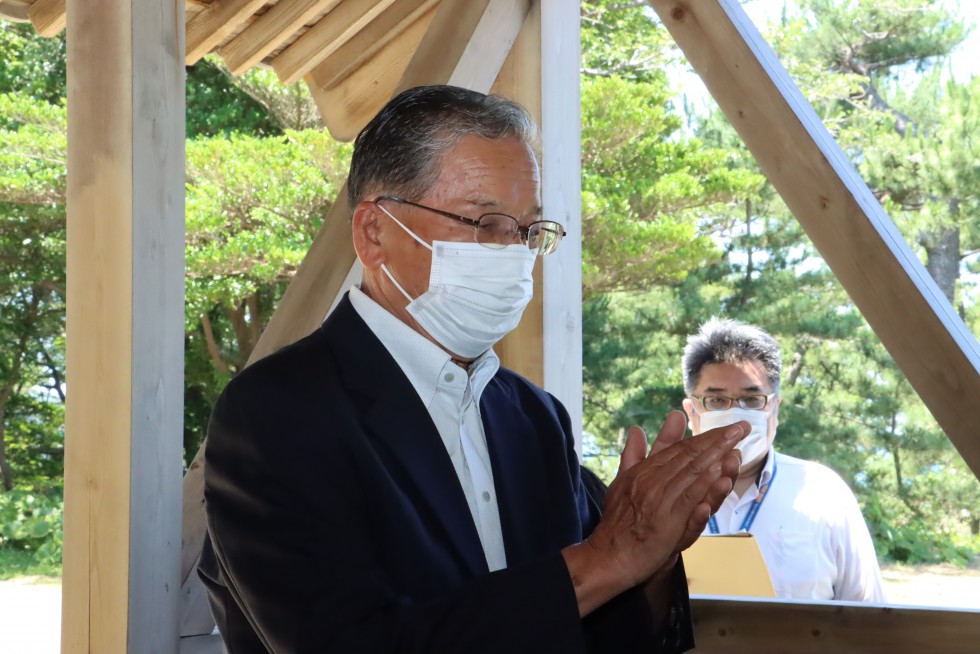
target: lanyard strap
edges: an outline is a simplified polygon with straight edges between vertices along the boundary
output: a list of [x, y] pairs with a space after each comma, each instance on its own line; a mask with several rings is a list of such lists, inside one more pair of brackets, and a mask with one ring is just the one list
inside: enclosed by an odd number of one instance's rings
[[[773, 453], [774, 459], [772, 472], [768, 482], [760, 487], [759, 494], [752, 503], [750, 508], [741, 525], [739, 532], [748, 532], [750, 529], [768, 492], [772, 486], [776, 477], [777, 469], [775, 453]], [[709, 519], [709, 529], [711, 534], [720, 534], [717, 518], [713, 515]]]

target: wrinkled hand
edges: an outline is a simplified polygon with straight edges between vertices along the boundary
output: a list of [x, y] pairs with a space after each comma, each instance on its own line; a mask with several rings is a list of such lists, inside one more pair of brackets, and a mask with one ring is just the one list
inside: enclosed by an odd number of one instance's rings
[[691, 545], [701, 534], [709, 519], [731, 491], [738, 472], [740, 457], [734, 446], [751, 428], [744, 422], [712, 430], [688, 439], [683, 438], [687, 419], [681, 411], [673, 411], [668, 415], [648, 455], [645, 435], [639, 427], [631, 427], [621, 458], [620, 470], [605, 497], [605, 513], [587, 542], [629, 587], [641, 583], [675, 560], [677, 554]]

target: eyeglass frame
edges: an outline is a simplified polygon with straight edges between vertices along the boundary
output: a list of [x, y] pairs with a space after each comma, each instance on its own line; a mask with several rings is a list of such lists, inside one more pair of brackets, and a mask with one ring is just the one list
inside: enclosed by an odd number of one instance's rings
[[[371, 201], [375, 203], [386, 200], [426, 210], [479, 229], [480, 221], [486, 216], [491, 215], [504, 216], [512, 219], [517, 225], [517, 230], [523, 245], [528, 246], [530, 230], [535, 224], [544, 223], [557, 226], [560, 230], [560, 235], [553, 249], [541, 256], [553, 253], [567, 233], [562, 225], [554, 221], [542, 220], [535, 221], [524, 227], [517, 218], [501, 212], [488, 212], [475, 219], [456, 214], [443, 210], [434, 208], [394, 196], [382, 195], [375, 198]], [[474, 240], [479, 244], [490, 249], [495, 249], [476, 239], [476, 234], [474, 231]]]
[[[690, 399], [697, 401], [705, 412], [722, 411], [727, 410], [732, 408], [733, 404], [737, 404], [740, 409], [747, 410], [754, 410], [763, 411], [768, 407], [771, 401], [778, 393], [774, 392], [767, 394], [760, 393], [744, 395], [737, 398], [718, 394], [692, 395], [686, 396]], [[704, 399], [709, 397], [722, 398], [728, 400], [728, 405], [723, 409], [708, 409], [704, 403]], [[742, 401], [751, 398], [760, 397], [764, 398], [763, 406], [758, 408], [748, 408], [742, 405]]]

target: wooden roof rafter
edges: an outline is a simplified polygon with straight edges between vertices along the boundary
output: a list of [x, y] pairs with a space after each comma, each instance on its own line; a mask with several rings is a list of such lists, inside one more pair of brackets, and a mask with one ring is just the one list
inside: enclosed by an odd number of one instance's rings
[[[193, 65], [210, 52], [219, 55], [233, 74], [240, 75], [257, 66], [271, 67], [286, 85], [305, 78], [327, 128], [337, 140], [351, 140], [359, 128], [390, 94], [434, 16], [441, 0], [184, 0], [186, 29], [185, 64]], [[66, 0], [0, 0], [1, 15], [31, 21], [39, 34], [52, 37], [64, 29]]]

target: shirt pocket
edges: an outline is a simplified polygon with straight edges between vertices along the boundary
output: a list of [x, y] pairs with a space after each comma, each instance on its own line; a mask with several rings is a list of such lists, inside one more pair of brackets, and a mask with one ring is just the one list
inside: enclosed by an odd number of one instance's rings
[[793, 599], [831, 599], [833, 594], [832, 586], [828, 581], [830, 577], [821, 562], [821, 540], [820, 535], [811, 530], [800, 530], [778, 528], [768, 534], [771, 555], [766, 560], [770, 575], [777, 597]]

